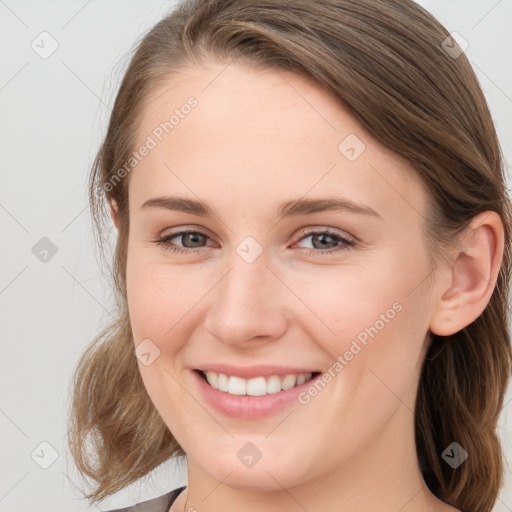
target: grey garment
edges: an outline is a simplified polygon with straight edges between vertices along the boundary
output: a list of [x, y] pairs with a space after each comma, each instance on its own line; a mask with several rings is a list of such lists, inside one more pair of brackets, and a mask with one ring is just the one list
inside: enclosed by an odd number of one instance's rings
[[172, 504], [177, 498], [180, 493], [187, 487], [185, 485], [159, 497], [153, 499], [138, 503], [135, 505], [120, 509], [110, 510], [105, 512], [167, 512]]

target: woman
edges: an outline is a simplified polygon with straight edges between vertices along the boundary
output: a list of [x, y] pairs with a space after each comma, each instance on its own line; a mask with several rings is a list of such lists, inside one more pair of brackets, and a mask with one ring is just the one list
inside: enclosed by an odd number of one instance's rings
[[411, 0], [371, 0], [198, 0], [183, 3], [143, 38], [121, 83], [105, 138], [91, 175], [90, 197], [101, 244], [106, 241], [106, 205], [117, 231], [114, 277], [119, 297], [118, 320], [101, 334], [81, 357], [74, 384], [70, 447], [80, 471], [99, 484], [87, 497], [94, 503], [140, 479], [170, 457], [187, 454], [188, 485], [129, 510], [194, 511], [445, 511], [490, 512], [503, 482], [502, 452], [496, 428], [512, 364], [507, 317], [512, 216], [498, 140], [484, 96], [465, 56], [438, 21]]

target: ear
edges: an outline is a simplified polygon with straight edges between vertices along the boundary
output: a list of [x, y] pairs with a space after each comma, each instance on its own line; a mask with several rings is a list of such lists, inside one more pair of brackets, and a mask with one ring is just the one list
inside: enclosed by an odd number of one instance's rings
[[503, 256], [504, 246], [504, 233], [503, 224], [499, 215], [491, 210], [475, 216], [462, 236], [462, 243], [451, 266], [448, 270], [447, 277], [441, 281], [440, 297], [435, 305], [431, 319], [430, 331], [436, 335], [447, 336], [456, 333], [477, 319], [486, 307], [493, 293]]
[[111, 199], [109, 202], [110, 206], [110, 214], [113, 222], [117, 230], [119, 231], [119, 223], [118, 206], [115, 200]]

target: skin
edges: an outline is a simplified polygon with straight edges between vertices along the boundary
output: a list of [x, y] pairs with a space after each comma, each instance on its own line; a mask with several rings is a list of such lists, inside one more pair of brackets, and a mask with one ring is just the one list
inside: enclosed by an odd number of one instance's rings
[[[137, 148], [172, 111], [194, 95], [199, 104], [131, 171], [129, 185], [130, 227], [127, 264], [127, 293], [135, 346], [148, 337], [161, 353], [148, 367], [138, 362], [144, 384], [159, 413], [188, 456], [188, 487], [169, 510], [211, 512], [278, 510], [283, 512], [310, 511], [457, 511], [431, 494], [423, 482], [415, 450], [413, 412], [427, 331], [448, 336], [479, 317], [490, 299], [503, 254], [503, 226], [498, 216], [490, 211], [475, 217], [464, 239], [463, 250], [433, 274], [421, 228], [427, 203], [424, 189], [410, 168], [368, 134], [331, 94], [309, 79], [287, 72], [258, 69], [211, 61], [208, 66], [185, 68], [152, 96], [140, 119]], [[373, 325], [397, 301], [403, 308], [306, 406], [297, 402], [282, 412], [257, 421], [228, 418], [210, 408], [199, 395], [189, 372], [203, 362], [224, 362], [237, 365], [276, 364], [328, 369], [366, 327]], [[280, 202], [303, 197], [312, 198], [342, 196], [375, 209], [382, 218], [345, 211], [326, 211], [276, 220]], [[147, 199], [171, 194], [206, 201], [218, 215], [210, 218], [156, 207], [140, 208]], [[158, 237], [187, 226], [209, 235], [195, 248], [186, 237], [176, 236], [170, 245], [192, 248], [188, 254], [176, 253], [154, 242]], [[352, 248], [327, 238], [327, 249], [339, 249], [328, 256], [312, 236], [300, 232], [304, 227], [320, 233], [326, 228], [357, 242]], [[355, 161], [349, 161], [337, 146], [350, 134], [355, 134], [367, 147]], [[246, 236], [253, 236], [264, 252], [249, 264], [235, 250]], [[236, 454], [249, 441], [263, 454], [258, 463], [247, 469]], [[115, 204], [110, 205], [113, 222], [120, 227]]]

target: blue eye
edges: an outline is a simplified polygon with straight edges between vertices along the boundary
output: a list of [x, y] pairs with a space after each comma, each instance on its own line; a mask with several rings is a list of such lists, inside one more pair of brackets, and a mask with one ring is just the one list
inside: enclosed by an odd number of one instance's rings
[[[355, 246], [355, 242], [335, 232], [328, 230], [317, 230], [302, 233], [303, 236], [298, 240], [300, 242], [308, 238], [312, 237], [313, 248], [302, 247], [308, 255], [325, 255], [343, 251]], [[153, 242], [161, 246], [170, 251], [183, 254], [196, 252], [200, 252], [204, 248], [209, 236], [202, 232], [197, 230], [186, 229], [165, 235]], [[180, 239], [183, 245], [179, 246], [171, 241], [175, 239]], [[335, 244], [333, 249], [331, 244]]]

